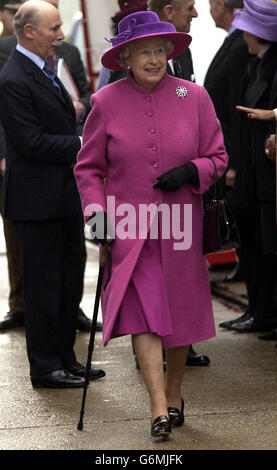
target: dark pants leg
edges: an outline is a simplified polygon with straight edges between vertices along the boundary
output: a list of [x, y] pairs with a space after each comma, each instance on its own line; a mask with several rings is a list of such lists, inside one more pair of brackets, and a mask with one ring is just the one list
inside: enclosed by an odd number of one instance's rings
[[[8, 268], [8, 272], [10, 288], [9, 299], [9, 306], [10, 310], [16, 310], [24, 313], [24, 302], [23, 289], [22, 274], [21, 257], [19, 240], [15, 225], [12, 221], [7, 219], [3, 218], [3, 224], [4, 234], [6, 245]], [[2, 177], [0, 174], [0, 211], [2, 216]]]
[[43, 375], [70, 364], [76, 360], [73, 348], [75, 339], [76, 324], [80, 299], [82, 294], [83, 280], [83, 253], [82, 249], [83, 225], [82, 216], [78, 216], [38, 221], [17, 221], [16, 225], [18, 232], [21, 246], [25, 304], [25, 313], [27, 352], [30, 364], [30, 375]]
[[261, 237], [261, 226], [260, 209], [257, 201], [256, 205], [249, 209], [249, 211], [241, 213], [237, 215], [237, 220], [241, 236], [241, 246], [238, 252], [242, 271], [246, 284], [249, 303], [248, 309], [251, 314], [258, 321], [264, 321], [277, 318], [274, 305], [274, 294], [276, 282], [277, 266], [275, 253], [271, 253], [265, 254]]
[[241, 271], [245, 282], [249, 304], [247, 310], [252, 314], [250, 315], [255, 316], [256, 304], [256, 298], [258, 286], [257, 271], [257, 247], [255, 231], [256, 230], [255, 213], [250, 207], [249, 211], [242, 211], [234, 210], [234, 211], [241, 238], [241, 245], [237, 252], [239, 258]]
[[277, 319], [275, 303], [274, 299], [276, 280], [276, 269], [277, 265], [276, 260], [276, 254], [261, 254], [260, 256], [257, 273], [258, 281], [258, 286], [256, 300], [256, 316], [257, 322], [262, 321], [269, 321], [271, 320], [276, 321]]

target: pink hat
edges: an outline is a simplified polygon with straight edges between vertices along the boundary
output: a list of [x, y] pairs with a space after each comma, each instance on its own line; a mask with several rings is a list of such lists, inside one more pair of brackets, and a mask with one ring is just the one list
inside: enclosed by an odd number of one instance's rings
[[173, 24], [165, 22], [161, 22], [157, 14], [149, 11], [141, 11], [128, 15], [120, 21], [118, 26], [119, 34], [110, 40], [113, 47], [104, 53], [101, 60], [103, 65], [108, 69], [117, 70], [125, 70], [118, 64], [118, 57], [121, 50], [128, 44], [136, 40], [149, 37], [161, 36], [170, 40], [173, 45], [173, 50], [167, 58], [170, 59], [177, 56], [188, 47], [192, 39], [187, 33], [177, 32]]

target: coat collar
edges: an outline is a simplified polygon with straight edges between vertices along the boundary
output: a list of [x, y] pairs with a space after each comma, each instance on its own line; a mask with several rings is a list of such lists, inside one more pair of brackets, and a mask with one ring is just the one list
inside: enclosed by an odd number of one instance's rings
[[174, 77], [170, 77], [166, 72], [165, 74], [161, 81], [156, 85], [154, 89], [150, 93], [148, 90], [141, 86], [136, 83], [132, 75], [132, 73], [129, 73], [126, 79], [128, 84], [134, 89], [139, 92], [143, 94], [150, 94], [155, 93], [155, 94], [161, 90], [168, 85], [168, 82]]
[[262, 59], [258, 60], [257, 58], [252, 59], [252, 63], [257, 62], [257, 77], [248, 88], [247, 93], [247, 100], [246, 105], [250, 107], [257, 107], [258, 102], [262, 97], [266, 90], [269, 88], [269, 94], [271, 93], [270, 105], [276, 96], [273, 87], [273, 82], [276, 86], [277, 60], [277, 45], [273, 44], [268, 50]]
[[221, 63], [223, 58], [227, 55], [229, 50], [234, 43], [237, 39], [239, 37], [243, 34], [240, 30], [235, 30], [235, 31], [230, 34], [230, 35], [226, 37], [221, 46], [215, 55], [210, 65], [207, 75], [212, 71]]

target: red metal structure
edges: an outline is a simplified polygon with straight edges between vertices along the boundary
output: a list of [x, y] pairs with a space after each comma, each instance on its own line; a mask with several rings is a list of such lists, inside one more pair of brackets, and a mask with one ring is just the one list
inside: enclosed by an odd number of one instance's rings
[[99, 74], [93, 71], [93, 65], [91, 55], [91, 48], [89, 30], [87, 13], [86, 4], [86, 0], [80, 0], [80, 4], [83, 17], [82, 19], [84, 35], [85, 47], [87, 66], [87, 71], [91, 88], [92, 92], [96, 91], [95, 90], [94, 85], [94, 78], [97, 78]]

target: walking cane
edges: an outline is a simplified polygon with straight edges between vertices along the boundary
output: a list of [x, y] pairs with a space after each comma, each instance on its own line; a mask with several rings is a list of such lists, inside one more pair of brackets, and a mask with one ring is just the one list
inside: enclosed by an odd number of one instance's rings
[[83, 430], [83, 421], [87, 391], [87, 389], [89, 382], [89, 374], [91, 367], [91, 363], [92, 355], [94, 347], [94, 343], [96, 328], [100, 299], [103, 278], [104, 270], [106, 263], [112, 239], [108, 238], [106, 244], [100, 249], [99, 262], [99, 269], [97, 285], [95, 301], [94, 306], [93, 317], [90, 335], [90, 339], [88, 349], [88, 353], [86, 366], [85, 381], [83, 392], [82, 403], [81, 405], [80, 416], [77, 428], [79, 431]]

